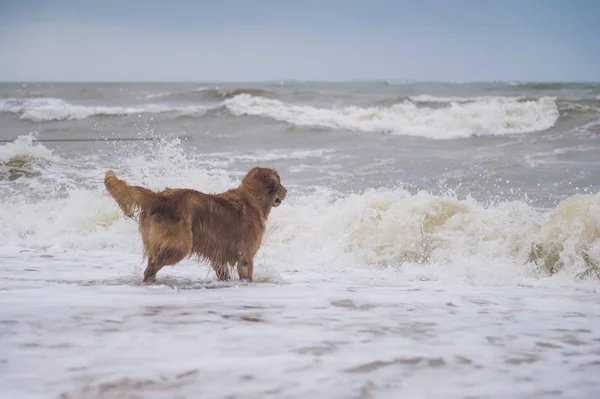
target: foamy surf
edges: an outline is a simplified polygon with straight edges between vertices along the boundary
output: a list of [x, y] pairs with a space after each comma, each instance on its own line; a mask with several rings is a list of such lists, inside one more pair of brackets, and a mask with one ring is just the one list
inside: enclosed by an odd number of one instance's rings
[[[35, 141], [35, 136], [31, 134], [18, 137], [14, 142], [10, 142], [0, 146], [0, 197], [4, 197], [8, 198], [11, 192], [18, 191], [14, 182], [19, 179], [24, 178], [30, 181], [34, 187], [40, 188], [43, 191], [48, 191], [43, 187], [45, 178], [46, 177], [42, 177], [43, 172], [48, 170], [57, 169], [53, 164], [60, 161], [60, 157], [56, 156], [52, 151]], [[4, 181], [9, 184], [3, 184]]]
[[[372, 190], [363, 194], [339, 197], [325, 194], [296, 198], [290, 205], [274, 216], [269, 231], [271, 251], [290, 253], [319, 254], [322, 265], [367, 265], [371, 267], [390, 267], [402, 270], [405, 265], [434, 265], [441, 270], [454, 269], [455, 275], [475, 273], [480, 277], [489, 272], [486, 268], [502, 264], [512, 264], [520, 276], [562, 273], [574, 277], [587, 273], [600, 271], [600, 195], [577, 195], [560, 203], [557, 208], [549, 212], [538, 211], [521, 201], [503, 203], [486, 207], [471, 199], [460, 200], [453, 196], [438, 196], [423, 192], [414, 195], [402, 190]], [[461, 269], [465, 264], [478, 264], [479, 271]], [[292, 243], [297, 249], [281, 248], [282, 243]]]
[[15, 141], [4, 144], [0, 146], [0, 162], [5, 162], [16, 159], [23, 158], [34, 158], [46, 160], [50, 160], [57, 159], [53, 152], [41, 144], [35, 142], [36, 138], [33, 134], [30, 134], [25, 136], [19, 136]]
[[[414, 194], [400, 188], [369, 190], [356, 194], [346, 194], [315, 186], [311, 194], [301, 195], [292, 192], [285, 205], [275, 210], [269, 220], [265, 244], [260, 256], [272, 265], [308, 270], [339, 270], [347, 267], [370, 268], [390, 267], [402, 271], [405, 266], [428, 265], [445, 274], [450, 267], [458, 275], [476, 274], [486, 277], [492, 264], [512, 265], [509, 272], [523, 276], [546, 276], [559, 273], [575, 278], [586, 274], [595, 278], [600, 256], [600, 194], [575, 195], [563, 201], [552, 211], [537, 210], [521, 200], [485, 206], [472, 198], [460, 199], [453, 195], [435, 195], [424, 191]], [[52, 167], [39, 169], [38, 175], [22, 180], [19, 186], [9, 183], [14, 188], [25, 187], [38, 193], [25, 201], [12, 191], [3, 197], [0, 224], [7, 227], [0, 232], [4, 243], [34, 248], [69, 248], [73, 250], [101, 250], [112, 248], [121, 251], [141, 251], [134, 223], [125, 219], [114, 202], [104, 193], [103, 172], [110, 166], [98, 165], [94, 172], [73, 162], [64, 162], [29, 135], [0, 147], [3, 158], [11, 159], [17, 156], [54, 160]], [[119, 176], [130, 182], [156, 189], [175, 186], [192, 188], [207, 192], [225, 191], [239, 183], [240, 174], [216, 170], [208, 171], [197, 167], [198, 161], [182, 152], [181, 140], [175, 139], [146, 145], [153, 153], [131, 156], [116, 169]], [[287, 158], [327, 155], [327, 150], [290, 153]], [[463, 264], [477, 264], [480, 270], [462, 269]], [[239, 155], [243, 159], [266, 159], [262, 156]], [[85, 188], [77, 181], [86, 182]]]
[[499, 98], [479, 99], [469, 102], [450, 102], [449, 106], [444, 108], [432, 108], [418, 105], [408, 100], [390, 107], [370, 108], [351, 106], [335, 109], [316, 108], [311, 106], [288, 104], [277, 100], [243, 94], [223, 102], [234, 115], [247, 115], [265, 117], [300, 126], [318, 126], [337, 129], [344, 129], [368, 132], [389, 132], [393, 134], [419, 136], [437, 139], [448, 139], [472, 136], [503, 135], [535, 132], [549, 129], [558, 121], [559, 113], [555, 100], [547, 97], [524, 101], [512, 98]]

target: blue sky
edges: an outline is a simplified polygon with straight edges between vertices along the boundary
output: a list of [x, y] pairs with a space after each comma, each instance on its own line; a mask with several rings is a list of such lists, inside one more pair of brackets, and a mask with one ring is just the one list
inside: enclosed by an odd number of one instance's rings
[[0, 81], [245, 81], [293, 79], [304, 80], [348, 80], [367, 79], [461, 81], [600, 81], [600, 0], [423, 0], [419, 1], [385, 0], [356, 1], [228, 0], [197, 1], [177, 0], [66, 1], [0, 0]]

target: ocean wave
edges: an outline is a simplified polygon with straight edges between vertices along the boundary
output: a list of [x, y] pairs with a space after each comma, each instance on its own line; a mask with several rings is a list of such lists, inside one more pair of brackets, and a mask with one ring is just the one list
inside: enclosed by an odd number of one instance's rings
[[58, 98], [39, 98], [35, 99], [21, 98], [10, 98], [8, 99], [0, 99], [0, 113], [14, 113], [21, 114], [19, 119], [29, 120], [35, 122], [71, 120], [81, 120], [89, 117], [110, 116], [123, 116], [141, 114], [175, 113], [179, 115], [201, 115], [211, 108], [204, 106], [177, 106], [149, 104], [132, 107], [110, 106], [88, 106], [72, 104]]
[[448, 107], [442, 108], [421, 107], [409, 100], [389, 107], [373, 107], [367, 108], [352, 106], [335, 109], [316, 108], [311, 106], [287, 104], [277, 100], [242, 94], [224, 101], [227, 108], [235, 115], [247, 115], [265, 117], [301, 126], [318, 126], [330, 128], [354, 130], [368, 132], [389, 132], [393, 134], [421, 136], [438, 139], [447, 139], [480, 135], [500, 135], [535, 132], [549, 129], [558, 121], [559, 113], [555, 99], [546, 97], [533, 100], [522, 101], [511, 98], [496, 98], [481, 99], [465, 103], [450, 103]]
[[[496, 100], [497, 101], [521, 101], [525, 99], [524, 97], [511, 97], [489, 96], [437, 96], [425, 94], [413, 96], [408, 97], [409, 100], [416, 103], [438, 103], [442, 104], [457, 103], [488, 102]], [[535, 99], [531, 99], [529, 100], [535, 101]]]
[[[194, 100], [191, 105], [169, 104], [170, 93], [154, 93], [155, 98], [163, 98], [163, 104], [143, 104], [132, 106], [81, 105], [71, 103], [59, 98], [10, 98], [0, 99], [0, 113], [20, 114], [21, 119], [36, 122], [71, 120], [80, 120], [92, 117], [117, 117], [148, 114], [170, 114], [174, 117], [188, 117], [195, 118], [210, 115], [222, 116], [222, 110], [229, 110], [224, 114], [259, 116], [289, 123], [293, 125], [375, 132], [383, 132], [400, 135], [410, 135], [441, 139], [449, 139], [461, 137], [526, 133], [546, 130], [556, 123], [561, 112], [568, 116], [577, 113], [600, 113], [600, 103], [596, 100], [570, 100], [549, 98], [501, 97], [440, 97], [429, 95], [420, 95], [381, 103], [377, 106], [349, 106], [337, 108], [320, 108], [316, 106], [291, 104], [271, 98], [248, 94], [256, 89], [212, 89], [198, 88], [199, 94], [208, 89], [209, 96], [216, 96], [213, 100], [199, 104]], [[256, 88], [259, 94], [265, 91]]]
[[570, 89], [574, 84], [570, 83], [554, 82], [521, 82], [516, 85], [521, 89], [530, 89], [540, 91], [554, 91], [559, 90]]
[[257, 96], [263, 96], [273, 94], [273, 93], [269, 91], [264, 89], [254, 88], [221, 88], [217, 87], [215, 88], [205, 89], [204, 92], [208, 94], [213, 94], [221, 98], [231, 98], [243, 94]]
[[170, 92], [165, 92], [153, 93], [147, 94], [142, 97], [136, 97], [139, 99], [143, 98], [146, 99], [184, 99], [186, 98], [193, 99], [202, 98], [203, 93], [210, 88], [202, 87], [197, 88], [184, 90], [180, 91]]
[[600, 113], [600, 103], [598, 100], [590, 99], [569, 100], [565, 99], [559, 99], [557, 102], [560, 111], [568, 111], [571, 113], [596, 114]]
[[[323, 192], [291, 198], [271, 216], [259, 258], [272, 264], [282, 264], [287, 269], [341, 269], [349, 267], [389, 267], [401, 270], [405, 267], [413, 268], [417, 265], [433, 267], [440, 273], [447, 273], [449, 268], [456, 268], [455, 272], [493, 276], [496, 272], [487, 268], [511, 265], [511, 272], [524, 276], [564, 274], [570, 278], [596, 276], [600, 261], [600, 195], [576, 195], [562, 202], [549, 213], [538, 212], [523, 202], [506, 203], [486, 208], [472, 199], [461, 200], [451, 196], [437, 196], [424, 192], [413, 195], [397, 189], [371, 191], [366, 193], [344, 196]], [[141, 252], [140, 242], [134, 223], [124, 218], [114, 201], [100, 192], [100, 190], [70, 190], [68, 198], [48, 199], [36, 204], [8, 202], [3, 203], [0, 221], [6, 227], [0, 234], [7, 244], [18, 245], [96, 250], [111, 248], [126, 252]], [[466, 265], [476, 265], [477, 271], [461, 269]]]
[[53, 152], [41, 144], [39, 143], [35, 143], [36, 137], [30, 133], [29, 135], [19, 136], [15, 141], [4, 144], [0, 146], [0, 162], [7, 162], [16, 158], [34, 158], [46, 160], [55, 160], [57, 157]]
[[342, 197], [320, 194], [295, 199], [290, 205], [274, 215], [267, 237], [272, 246], [278, 247], [277, 243], [293, 243], [294, 252], [308, 254], [320, 253], [320, 262], [327, 264], [367, 264], [375, 266], [398, 267], [407, 264], [432, 264], [437, 266], [458, 267], [463, 263], [475, 262], [480, 266], [499, 261], [519, 265], [522, 272], [549, 274], [566, 273], [572, 277], [600, 271], [600, 201], [600, 195], [576, 195], [565, 200], [550, 212], [540, 212], [519, 201], [485, 207], [471, 199], [460, 200], [453, 196], [436, 196], [423, 191], [413, 196], [404, 190], [376, 190], [361, 194]]
[[[420, 95], [407, 97], [410, 101], [419, 104], [429, 104], [450, 105], [454, 103], [461, 104], [481, 102], [483, 103], [498, 102], [527, 102], [538, 101], [538, 98], [521, 96], [515, 97], [493, 96], [438, 96], [424, 94]], [[572, 111], [586, 113], [596, 113], [600, 112], [600, 103], [595, 99], [578, 99], [552, 98], [555, 102], [560, 112], [567, 111]]]
[[[510, 275], [537, 276], [560, 274], [568, 278], [596, 276], [600, 262], [600, 193], [570, 196], [551, 210], [539, 210], [522, 201], [516, 201], [485, 205], [471, 198], [461, 199], [452, 194], [436, 195], [423, 191], [415, 194], [400, 188], [368, 190], [353, 195], [314, 187], [303, 194], [290, 192], [290, 197], [271, 214], [263, 246], [259, 255], [260, 263], [302, 270], [387, 267], [403, 270], [425, 268], [435, 277], [451, 273], [462, 275], [496, 276], [500, 267]], [[62, 162], [49, 150], [29, 136], [0, 147], [3, 160], [22, 155], [57, 161], [40, 176], [28, 180], [40, 180], [36, 189], [45, 190], [34, 198], [15, 192], [0, 196], [0, 238], [5, 244], [24, 247], [96, 250], [110, 249], [138, 253], [142, 249], [135, 224], [124, 217], [116, 204], [105, 192], [102, 173], [110, 167], [93, 160], [84, 165], [77, 161]], [[166, 187], [186, 187], [209, 192], [225, 191], [239, 183], [240, 174], [207, 168], [182, 150], [179, 139], [150, 144], [147, 152], [136, 151], [126, 158], [119, 157], [118, 175], [133, 184], [141, 184], [157, 191]], [[301, 151], [294, 155], [304, 157], [315, 156], [319, 151]], [[54, 186], [62, 186], [55, 194]]]
[[56, 155], [50, 150], [39, 143], [35, 142], [35, 136], [31, 134], [24, 136], [20, 136], [13, 142], [0, 146], [0, 197], [4, 197], [9, 195], [8, 193], [14, 191], [15, 187], [11, 185], [3, 185], [2, 183], [6, 181], [14, 182], [15, 180], [24, 178], [31, 179], [34, 186], [42, 186], [43, 182], [32, 179], [41, 176], [46, 169], [51, 168], [53, 164], [62, 160], [58, 155]]
[[234, 97], [241, 94], [245, 94], [261, 96], [266, 96], [275, 94], [267, 90], [256, 88], [232, 87], [234, 88], [212, 87], [200, 87], [196, 89], [173, 92], [165, 92], [148, 94], [143, 97], [146, 99], [169, 99], [182, 100], [186, 99], [191, 100], [220, 100]]
[[409, 96], [408, 98], [411, 102], [418, 103], [439, 103], [443, 104], [450, 103], [460, 103], [473, 102], [484, 99], [486, 98], [478, 96], [476, 97], [462, 96], [438, 96], [426, 94], [419, 94], [421, 95]]

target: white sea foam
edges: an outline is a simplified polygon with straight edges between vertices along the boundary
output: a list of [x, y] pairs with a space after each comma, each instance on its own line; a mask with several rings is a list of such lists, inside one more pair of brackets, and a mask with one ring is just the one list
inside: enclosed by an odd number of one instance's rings
[[48, 149], [40, 143], [35, 142], [36, 137], [32, 134], [20, 136], [14, 141], [0, 146], [0, 162], [5, 162], [15, 158], [35, 158], [48, 160], [52, 160], [57, 158], [52, 151]]
[[[113, 251], [34, 251], [21, 248], [0, 247], [2, 266], [2, 320], [6, 333], [0, 343], [4, 371], [0, 375], [0, 389], [9, 398], [33, 399], [51, 397], [74, 398], [169, 398], [270, 397], [303, 398], [310, 396], [337, 399], [356, 397], [436, 397], [451, 398], [478, 397], [493, 392], [492, 397], [545, 397], [548, 392], [562, 392], [566, 397], [593, 398], [600, 387], [594, 374], [589, 371], [597, 362], [599, 312], [596, 294], [582, 290], [548, 289], [544, 287], [485, 287], [447, 282], [402, 280], [399, 274], [385, 271], [329, 273], [285, 272], [286, 284], [232, 284], [202, 283], [203, 271], [186, 264], [164, 270], [156, 286], [139, 285], [139, 274], [132, 271], [136, 257]], [[431, 384], [432, 375], [441, 383]]]
[[477, 135], [501, 135], [533, 132], [546, 130], [553, 126], [559, 118], [559, 112], [555, 100], [551, 98], [542, 98], [535, 100], [521, 101], [511, 98], [493, 98], [464, 103], [451, 103], [446, 108], [433, 108], [417, 106], [414, 102], [408, 101], [385, 108], [364, 108], [353, 106], [336, 109], [327, 109], [308, 106], [287, 104], [277, 100], [242, 94], [223, 102], [234, 115], [248, 115], [266, 117], [300, 126], [319, 126], [368, 132], [390, 132], [394, 134], [420, 136], [438, 139], [447, 139]]
[[[548, 272], [552, 268], [566, 270], [571, 276], [586, 269], [585, 257], [593, 264], [600, 264], [600, 229], [594, 226], [600, 225], [600, 195], [575, 196], [565, 201], [549, 214], [537, 211], [522, 202], [506, 203], [486, 208], [471, 199], [459, 200], [452, 196], [435, 196], [424, 192], [414, 195], [397, 190], [379, 190], [337, 198], [322, 193], [295, 199], [289, 205], [275, 214], [269, 231], [275, 247], [278, 242], [291, 243], [297, 248], [286, 249], [286, 253], [319, 254], [319, 263], [326, 265], [361, 265], [402, 267], [407, 264], [434, 265], [437, 269], [458, 268], [475, 263], [480, 270], [455, 270], [456, 274], [471, 273], [483, 278], [491, 271], [484, 268], [512, 263], [522, 276], [539, 267]], [[532, 249], [540, 251], [539, 256], [532, 254]]]
[[[459, 199], [453, 196], [438, 196], [423, 192], [413, 195], [401, 189], [380, 189], [357, 194], [342, 194], [315, 188], [312, 195], [291, 195], [285, 205], [275, 210], [270, 219], [262, 255], [270, 264], [307, 270], [384, 267], [414, 270], [415, 265], [428, 265], [429, 277], [453, 269], [456, 276], [474, 275], [484, 279], [489, 278], [490, 268], [507, 267], [509, 276], [516, 272], [521, 276], [558, 271], [573, 276], [600, 262], [600, 194], [574, 196], [563, 202], [551, 213], [539, 211], [520, 201], [486, 207], [471, 199]], [[38, 201], [23, 201], [7, 198], [3, 199], [0, 223], [3, 227], [0, 236], [6, 244], [36, 248], [50, 247], [93, 250], [113, 249], [140, 252], [139, 240], [133, 222], [125, 220], [113, 200], [105, 194], [102, 180], [105, 167], [101, 166], [93, 177], [86, 168], [82, 177], [89, 188], [84, 190], [69, 183], [59, 196], [40, 196]], [[116, 170], [119, 175], [133, 184], [141, 184], [157, 190], [169, 186], [189, 187], [207, 192], [219, 192], [235, 186], [240, 176], [228, 177], [224, 171], [198, 169], [193, 161], [181, 155], [176, 142], [158, 144], [151, 159], [132, 156]], [[51, 156], [50, 152], [30, 143], [26, 148], [34, 148], [43, 156]], [[69, 164], [59, 164], [44, 172], [57, 174], [57, 168], [69, 168]], [[12, 150], [9, 154], [23, 153], [23, 150]], [[64, 181], [64, 176], [56, 176], [56, 181]], [[8, 144], [0, 149], [6, 154]], [[76, 170], [67, 173], [80, 173]]]
[[[478, 281], [515, 284], [525, 277], [556, 272], [573, 277], [600, 262], [600, 194], [574, 196], [562, 203], [551, 213], [541, 213], [521, 202], [508, 203], [486, 208], [474, 201], [435, 196], [424, 192], [412, 196], [401, 190], [378, 190], [362, 194], [338, 197], [324, 192], [288, 199], [285, 205], [273, 211], [257, 267], [265, 273], [265, 267], [281, 271], [296, 269], [306, 272], [388, 267], [436, 279], [450, 277], [468, 277]], [[5, 244], [33, 248], [48, 248], [78, 250], [113, 250], [141, 254], [140, 242], [134, 223], [125, 219], [113, 200], [103, 193], [99, 185], [98, 190], [71, 190], [67, 198], [48, 199], [37, 203], [3, 203], [0, 222], [5, 227], [0, 234]], [[234, 183], [222, 185], [221, 190], [231, 187]]]
[[[488, 272], [483, 265], [496, 262], [514, 265], [524, 276], [537, 267], [546, 272], [563, 270], [573, 277], [591, 264], [600, 264], [600, 198], [600, 194], [576, 195], [564, 201], [551, 213], [539, 211], [519, 200], [486, 207], [472, 199], [459, 199], [452, 195], [438, 196], [423, 192], [413, 195], [402, 189], [383, 189], [366, 191], [359, 194], [343, 194], [315, 187], [311, 194], [299, 195], [291, 193], [284, 206], [276, 209], [270, 218], [264, 251], [268, 258], [299, 268], [313, 267], [342, 268], [351, 265], [358, 267], [393, 267], [401, 270], [407, 264], [433, 265], [441, 270], [449, 265], [455, 269], [469, 259], [480, 266], [479, 274], [485, 276]], [[139, 248], [139, 241], [132, 222], [125, 221], [114, 201], [106, 195], [103, 184], [103, 172], [116, 165], [79, 166], [70, 162], [56, 162], [53, 166], [43, 170], [41, 176], [20, 181], [36, 183], [38, 191], [47, 190], [32, 200], [23, 201], [8, 197], [3, 200], [0, 224], [6, 227], [0, 233], [4, 241], [13, 245], [30, 245], [36, 248], [57, 245], [74, 249]], [[236, 186], [240, 173], [206, 168], [192, 155], [183, 152], [179, 138], [149, 143], [146, 153], [137, 152], [120, 157], [117, 174], [133, 184], [140, 184], [156, 190], [168, 187], [187, 187], [208, 192], [218, 192]], [[20, 156], [61, 160], [31, 136], [26, 136], [0, 147], [0, 161]], [[298, 150], [287, 155], [291, 157], [332, 156], [332, 150]], [[252, 161], [265, 160], [264, 154], [236, 155]], [[63, 188], [58, 196], [52, 195], [52, 188], [60, 183]], [[85, 186], [77, 185], [77, 181], [85, 182]], [[206, 154], [210, 160], [214, 154]], [[465, 271], [457, 270], [459, 276]]]
[[19, 118], [36, 122], [59, 120], [79, 120], [94, 116], [114, 116], [131, 115], [148, 113], [152, 114], [172, 112], [182, 115], [201, 115], [210, 108], [203, 106], [175, 106], [155, 104], [149, 104], [132, 107], [112, 106], [98, 106], [76, 105], [57, 98], [39, 98], [33, 99], [13, 98], [11, 99], [0, 99], [0, 112], [21, 114]]

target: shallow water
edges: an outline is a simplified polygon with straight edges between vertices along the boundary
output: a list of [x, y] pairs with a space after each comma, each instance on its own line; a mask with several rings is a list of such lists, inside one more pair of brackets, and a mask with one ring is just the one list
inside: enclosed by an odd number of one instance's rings
[[[597, 397], [600, 393], [600, 311], [597, 274], [600, 263], [600, 116], [597, 85], [322, 83], [285, 82], [244, 87], [233, 85], [0, 85], [0, 173], [0, 391], [12, 398], [48, 398], [295, 397], [362, 398], [383, 397], [464, 398]], [[235, 186], [246, 171], [254, 165], [277, 167], [289, 194], [282, 206], [273, 210], [256, 264], [257, 283], [217, 282], [209, 266], [188, 261], [159, 272], [157, 285], [142, 285], [141, 245], [136, 228], [105, 193], [102, 178], [109, 168], [129, 182], [156, 189], [181, 186], [215, 193]]]
[[61, 393], [65, 398], [136, 397], [304, 397], [308, 395], [337, 398], [360, 397], [390, 397], [400, 393], [412, 397], [592, 397], [599, 392], [596, 375], [600, 362], [599, 309], [596, 290], [543, 284], [498, 286], [444, 280], [432, 281], [410, 278], [395, 271], [352, 270], [336, 273], [285, 271], [273, 282], [249, 284], [220, 284], [202, 279], [208, 271], [189, 262], [167, 271], [156, 286], [140, 286], [138, 273], [123, 271], [139, 260], [132, 254], [90, 252], [51, 254], [41, 251], [27, 251], [10, 261], [10, 267], [4, 269], [3, 294], [2, 386], [7, 397], [48, 397], [48, 392]]

